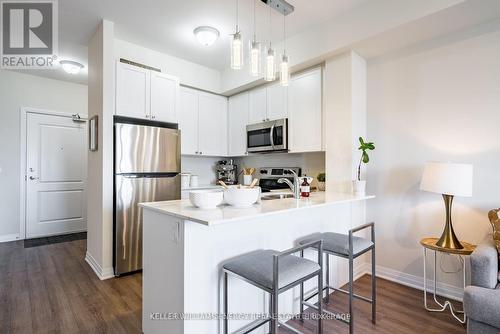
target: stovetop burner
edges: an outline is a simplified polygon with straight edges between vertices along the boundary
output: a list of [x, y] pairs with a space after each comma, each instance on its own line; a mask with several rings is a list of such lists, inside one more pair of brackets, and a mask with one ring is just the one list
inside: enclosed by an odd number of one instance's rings
[[279, 178], [287, 178], [292, 182], [294, 181], [293, 174], [289, 169], [293, 170], [301, 177], [301, 168], [295, 167], [265, 167], [258, 170], [259, 174], [259, 185], [261, 188], [262, 192], [270, 192], [273, 190], [285, 190], [289, 188], [286, 184], [277, 182]]

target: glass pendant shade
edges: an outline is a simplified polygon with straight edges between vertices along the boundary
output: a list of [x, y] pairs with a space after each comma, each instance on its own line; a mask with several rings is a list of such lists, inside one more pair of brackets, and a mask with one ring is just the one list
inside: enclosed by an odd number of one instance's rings
[[240, 32], [236, 32], [233, 36], [233, 39], [231, 43], [231, 68], [234, 69], [241, 69], [243, 66], [243, 46], [241, 34]]
[[289, 61], [289, 59], [287, 55], [283, 55], [282, 58], [282, 60], [280, 66], [280, 82], [282, 86], [288, 86], [290, 78]]
[[250, 42], [249, 63], [249, 73], [250, 75], [255, 77], [260, 75], [261, 69], [261, 45], [259, 42], [253, 41], [254, 42]]
[[266, 68], [265, 66], [264, 80], [267, 81], [274, 81], [276, 78], [276, 67], [275, 52], [271, 47], [267, 49], [265, 60]]

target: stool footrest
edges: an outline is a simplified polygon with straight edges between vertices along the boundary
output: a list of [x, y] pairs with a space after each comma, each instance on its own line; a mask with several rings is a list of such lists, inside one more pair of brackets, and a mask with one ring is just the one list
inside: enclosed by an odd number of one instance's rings
[[232, 333], [233, 334], [245, 334], [249, 333], [253, 331], [259, 327], [270, 321], [272, 319], [269, 317], [265, 317], [267, 318], [257, 319]]
[[[355, 294], [353, 294], [353, 297], [357, 298], [366, 302], [371, 303], [373, 302], [372, 299], [370, 299], [366, 297]], [[328, 288], [332, 289], [332, 290], [336, 291], [349, 295], [349, 292], [345, 290], [339, 288], [335, 288], [330, 286]]]
[[[350, 321], [337, 316], [338, 315], [330, 311], [323, 309], [323, 313], [330, 315], [335, 319], [340, 321], [346, 324], [349, 324], [350, 322]], [[314, 304], [304, 301], [303, 304], [316, 310], [318, 310], [318, 307]]]
[[297, 334], [304, 334], [304, 333], [296, 329], [289, 325], [284, 322], [280, 321], [278, 321], [279, 325], [284, 327], [293, 332]]

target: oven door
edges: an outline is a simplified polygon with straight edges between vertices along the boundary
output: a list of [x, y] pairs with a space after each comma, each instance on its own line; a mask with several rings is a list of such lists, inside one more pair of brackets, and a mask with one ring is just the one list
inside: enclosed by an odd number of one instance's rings
[[280, 119], [278, 120], [249, 125], [247, 127], [247, 152], [253, 152], [282, 151], [288, 149], [287, 134], [287, 119]]

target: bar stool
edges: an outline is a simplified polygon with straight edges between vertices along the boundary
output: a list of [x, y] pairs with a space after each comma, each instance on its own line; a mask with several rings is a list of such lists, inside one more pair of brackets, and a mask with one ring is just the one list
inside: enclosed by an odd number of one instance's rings
[[[336, 319], [340, 320], [348, 324], [350, 334], [354, 333], [353, 310], [353, 298], [357, 298], [372, 304], [372, 323], [376, 324], [376, 289], [375, 266], [375, 233], [374, 222], [365, 224], [349, 230], [349, 235], [329, 232], [323, 233], [316, 233], [299, 241], [299, 245], [307, 244], [314, 240], [322, 239], [323, 243], [323, 247], [322, 252], [326, 254], [326, 282], [322, 290], [327, 290], [326, 302], [329, 303], [329, 298], [330, 290], [341, 292], [349, 295], [349, 320], [338, 318], [331, 312], [323, 309], [323, 312], [332, 316]], [[354, 294], [353, 289], [353, 263], [356, 258], [371, 250], [372, 264], [371, 276], [372, 294], [371, 299], [358, 295]], [[330, 285], [329, 258], [330, 255], [338, 256], [349, 260], [349, 291], [344, 290], [339, 288], [335, 288]], [[300, 311], [302, 316], [305, 305], [313, 308], [317, 307], [313, 304], [307, 301], [319, 294], [316, 292], [304, 299], [304, 287], [301, 283], [300, 292], [301, 305]], [[354, 236], [353, 234], [369, 227], [371, 230], [371, 240]], [[303, 250], [300, 255], [303, 256]], [[321, 253], [320, 249], [317, 253]]]
[[[323, 291], [322, 282], [322, 240], [315, 240], [281, 252], [270, 250], [260, 250], [245, 254], [227, 262], [223, 266], [223, 289], [224, 293], [223, 302], [224, 321], [223, 326], [223, 333], [228, 334], [228, 275], [232, 275], [269, 293], [270, 297], [270, 303], [269, 316], [264, 318], [255, 320], [237, 331], [237, 333], [248, 333], [269, 322], [270, 322], [271, 334], [277, 334], [279, 324], [297, 333], [302, 333], [285, 323], [278, 320], [278, 295], [312, 278], [317, 277], [319, 291]], [[319, 249], [317, 262], [316, 262], [297, 256], [290, 255], [294, 253], [301, 252], [308, 248], [312, 248]], [[318, 315], [317, 330], [318, 333], [322, 333], [322, 317]], [[322, 301], [320, 300], [317, 307], [318, 313], [322, 315]]]

